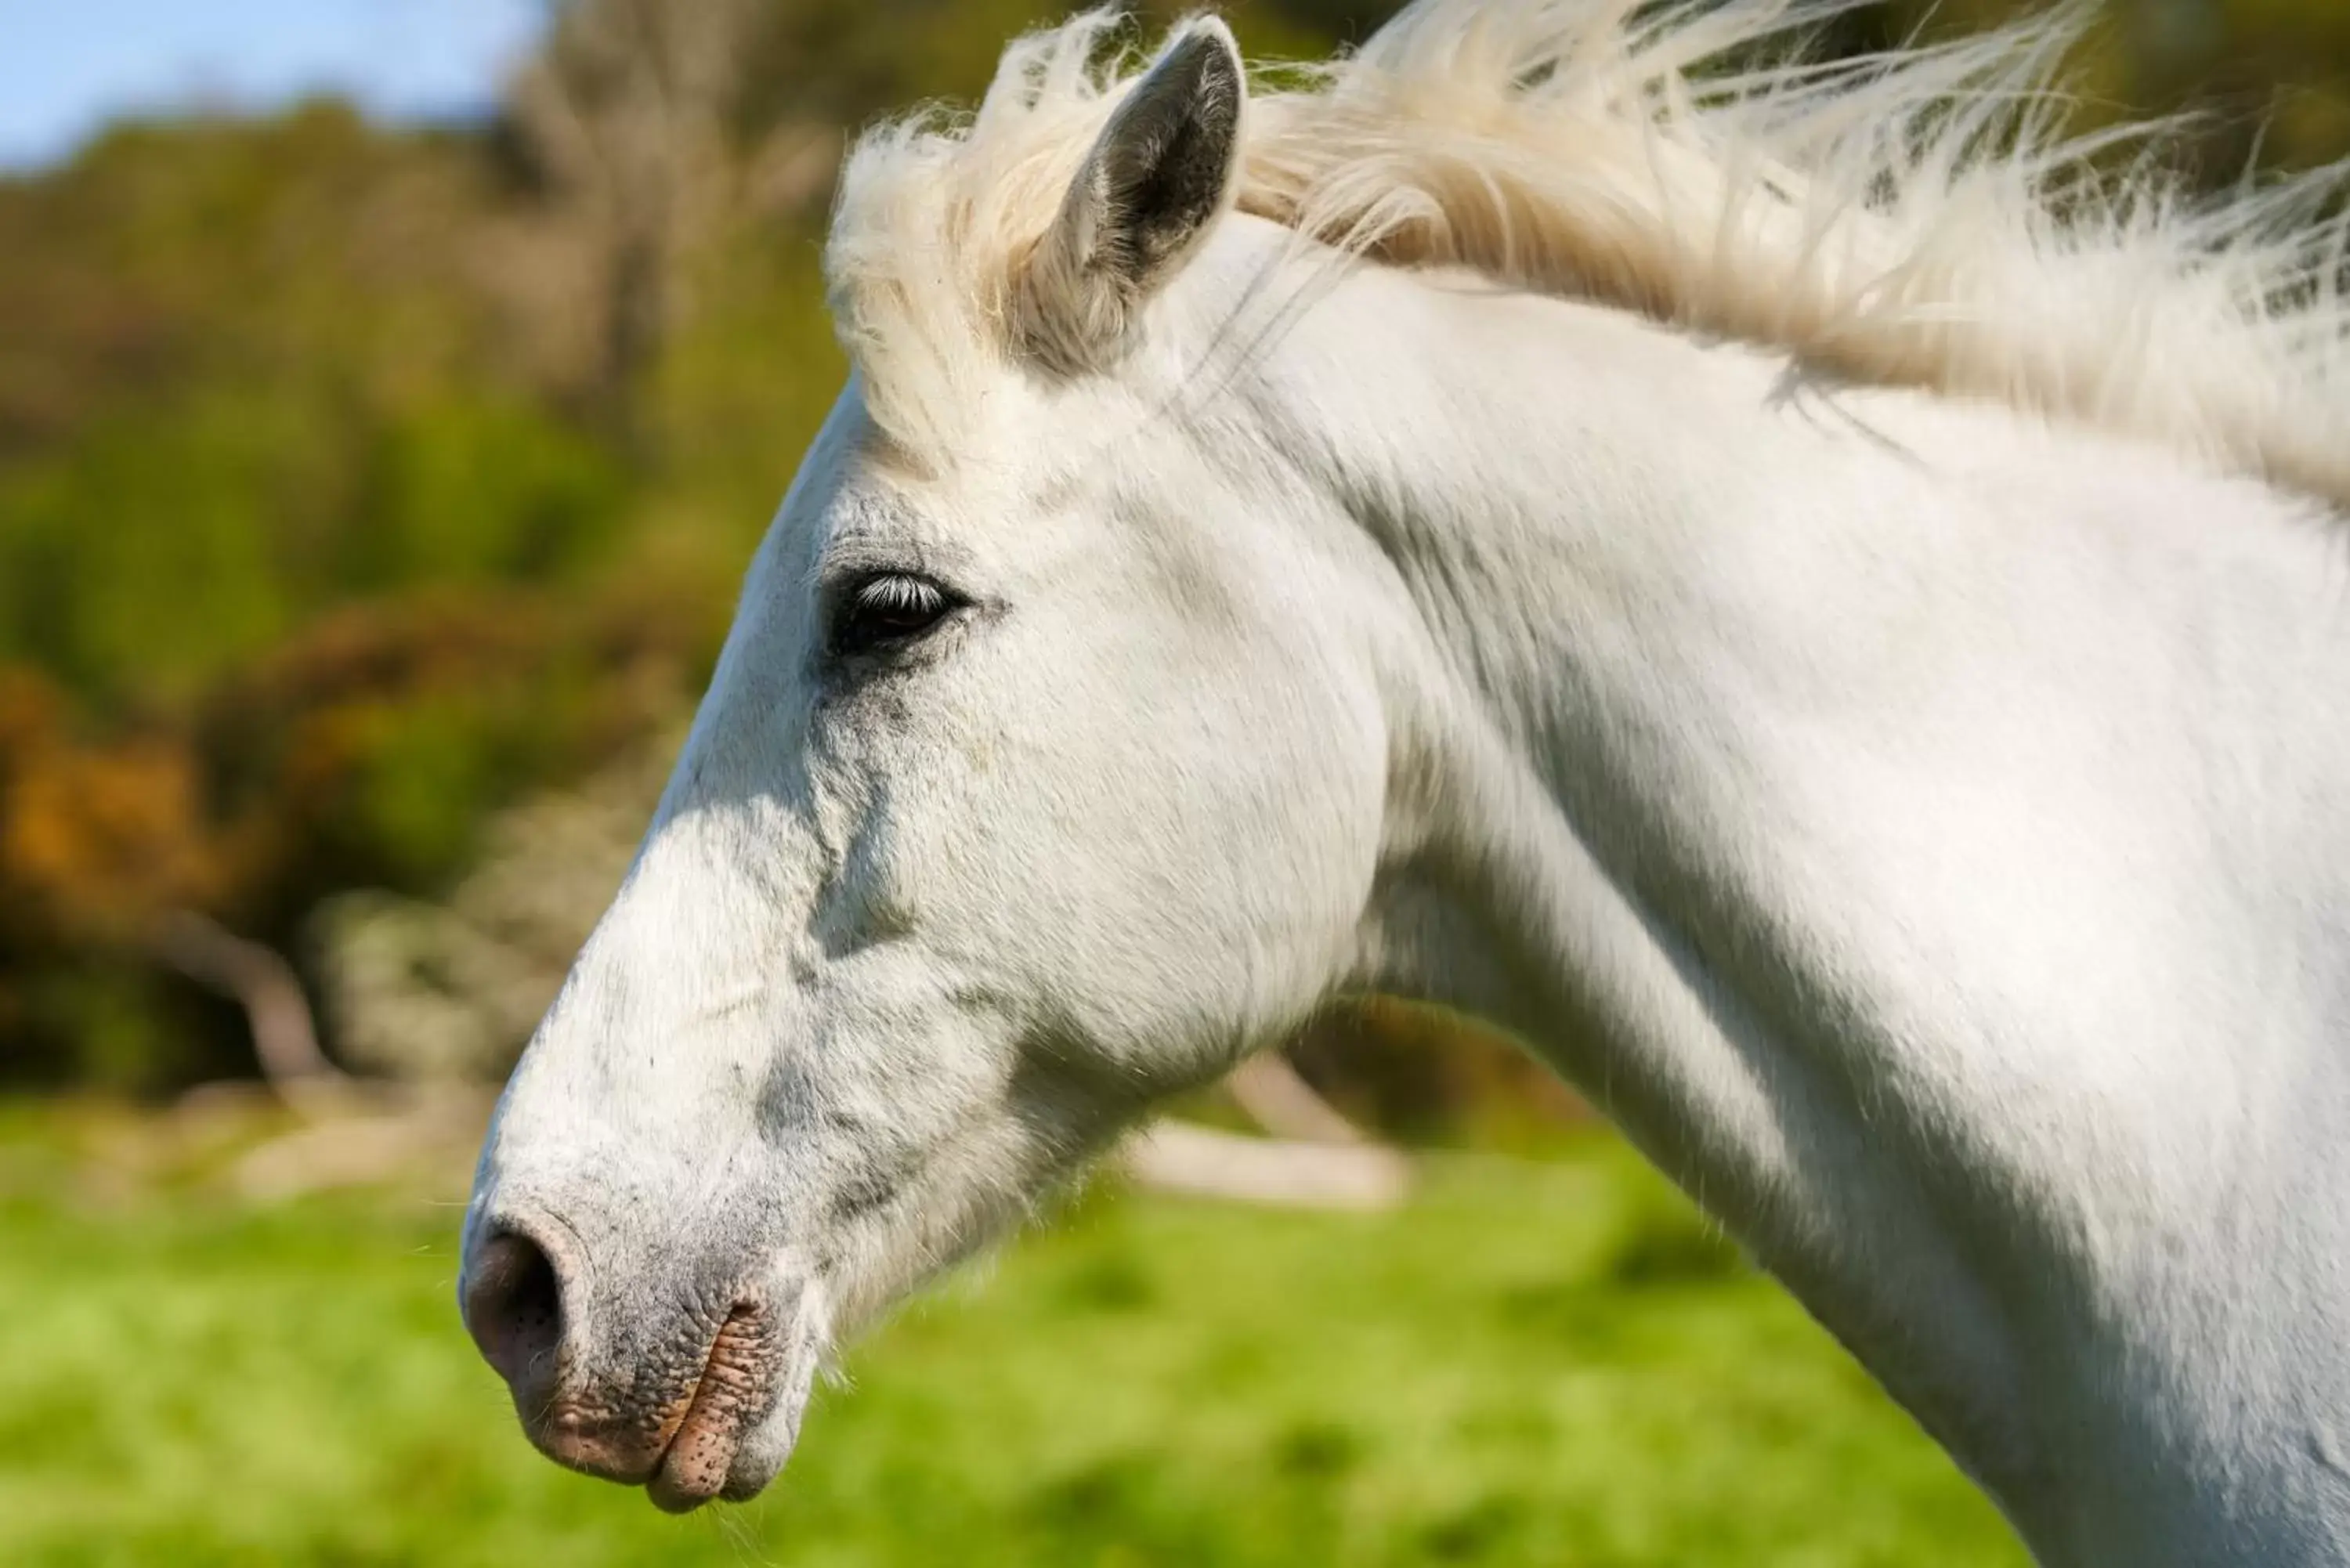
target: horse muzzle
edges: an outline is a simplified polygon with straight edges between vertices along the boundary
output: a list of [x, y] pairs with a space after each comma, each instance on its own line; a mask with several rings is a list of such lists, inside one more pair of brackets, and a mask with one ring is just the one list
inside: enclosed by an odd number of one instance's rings
[[545, 1217], [511, 1215], [483, 1222], [468, 1245], [459, 1295], [466, 1327], [484, 1355], [507, 1384], [525, 1433], [540, 1451], [566, 1467], [626, 1484], [644, 1486], [658, 1507], [681, 1513], [715, 1499], [747, 1500], [772, 1480], [790, 1453], [821, 1346], [812, 1293], [806, 1286], [732, 1282], [724, 1272], [658, 1268], [633, 1281], [595, 1264], [575, 1230]]

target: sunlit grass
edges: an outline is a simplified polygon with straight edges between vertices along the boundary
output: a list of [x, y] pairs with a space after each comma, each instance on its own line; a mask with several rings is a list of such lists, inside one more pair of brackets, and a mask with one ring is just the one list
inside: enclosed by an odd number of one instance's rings
[[1996, 1515], [1777, 1290], [1749, 1273], [1621, 1152], [1596, 1141], [1542, 1168], [1450, 1168], [1406, 1210], [1378, 1217], [1301, 1216], [1106, 1193], [899, 1317], [853, 1356], [847, 1383], [823, 1391], [785, 1480], [755, 1505], [671, 1521], [633, 1492], [565, 1474], [529, 1453], [452, 1314], [454, 1209], [415, 1195], [343, 1196], [252, 1210], [185, 1187], [90, 1198], [72, 1182], [30, 1179], [62, 1158], [32, 1116], [1, 1116], [0, 1295], [0, 1562], [14, 1564], [985, 1564], [1052, 1565], [1562, 1564], [2021, 1564]]

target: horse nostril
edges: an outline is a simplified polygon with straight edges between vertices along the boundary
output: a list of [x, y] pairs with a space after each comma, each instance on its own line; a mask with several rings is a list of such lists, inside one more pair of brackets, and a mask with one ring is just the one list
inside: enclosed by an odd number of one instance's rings
[[463, 1286], [462, 1310], [466, 1327], [484, 1357], [509, 1385], [519, 1393], [525, 1384], [544, 1381], [552, 1372], [564, 1331], [561, 1280], [553, 1262], [540, 1246], [517, 1232], [503, 1231], [487, 1240], [473, 1258]]

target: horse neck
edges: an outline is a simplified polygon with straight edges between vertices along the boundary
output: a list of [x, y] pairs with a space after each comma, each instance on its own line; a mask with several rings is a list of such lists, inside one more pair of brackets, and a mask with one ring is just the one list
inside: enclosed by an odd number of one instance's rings
[[1914, 394], [1819, 389], [1773, 360], [1596, 310], [1364, 268], [1300, 317], [1239, 388], [1256, 425], [1351, 534], [1330, 552], [1394, 608], [1362, 641], [1381, 673], [1394, 740], [1393, 819], [1366, 937], [1367, 982], [1475, 1010], [1524, 1036], [1756, 1253], [1992, 1493], [2048, 1562], [2334, 1561], [2350, 1547], [2350, 1377], [2337, 1194], [2350, 1137], [2345, 876], [2350, 869], [2350, 656], [2342, 542], [2303, 504], [2161, 454]]

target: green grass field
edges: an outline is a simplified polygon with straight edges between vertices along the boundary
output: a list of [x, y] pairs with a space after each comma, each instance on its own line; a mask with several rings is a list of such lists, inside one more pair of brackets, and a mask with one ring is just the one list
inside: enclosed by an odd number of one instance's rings
[[195, 1180], [109, 1186], [78, 1179], [46, 1113], [21, 1106], [0, 1115], [0, 1564], [423, 1564], [1165, 1565], [1452, 1564], [2022, 1564], [1996, 1515], [1786, 1298], [1749, 1272], [1620, 1150], [1596, 1138], [1538, 1168], [1445, 1167], [1405, 1210], [1371, 1218], [1266, 1212], [1106, 1191], [908, 1311], [855, 1352], [843, 1382], [820, 1392], [792, 1469], [758, 1503], [670, 1520], [632, 1491], [565, 1474], [529, 1452], [453, 1317], [454, 1173], [418, 1189], [241, 1206]]

